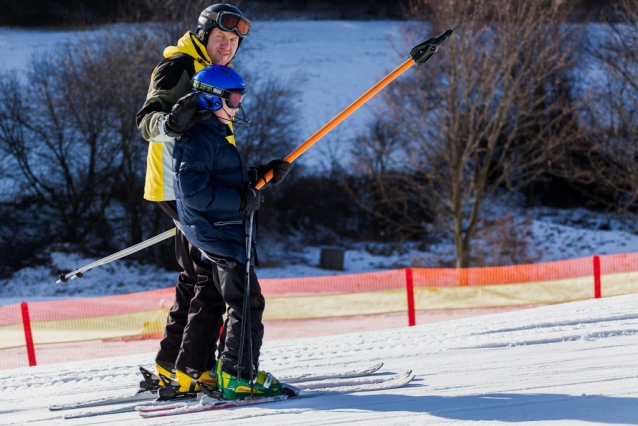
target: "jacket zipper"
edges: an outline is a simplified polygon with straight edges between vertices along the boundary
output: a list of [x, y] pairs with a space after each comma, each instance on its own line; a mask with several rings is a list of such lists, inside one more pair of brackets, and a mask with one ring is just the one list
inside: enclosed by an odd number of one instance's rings
[[238, 224], [243, 224], [243, 220], [236, 220], [234, 221], [222, 221], [214, 222], [213, 225], [216, 226], [220, 226]]

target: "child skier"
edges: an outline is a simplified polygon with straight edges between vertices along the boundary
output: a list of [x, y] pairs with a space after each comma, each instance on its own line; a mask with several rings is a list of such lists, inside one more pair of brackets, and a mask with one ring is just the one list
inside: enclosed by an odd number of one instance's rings
[[[290, 163], [278, 159], [256, 169], [261, 171], [251, 183], [250, 173], [234, 144], [225, 137], [230, 134], [229, 124], [241, 106], [245, 91], [244, 80], [232, 69], [222, 65], [210, 65], [194, 75], [192, 82], [194, 92], [198, 93], [197, 108], [199, 114], [213, 113], [211, 118], [201, 121], [181, 137], [174, 149], [173, 162], [177, 208], [184, 234], [190, 243], [201, 250], [203, 255], [211, 264], [214, 284], [228, 306], [224, 341], [220, 342], [220, 352], [215, 370], [217, 395], [225, 399], [237, 399], [249, 396], [271, 396], [286, 393], [295, 393], [293, 388], [279, 382], [268, 373], [258, 371], [258, 362], [264, 334], [262, 319], [265, 303], [257, 277], [252, 267], [256, 259], [255, 241], [247, 248], [248, 235], [254, 236], [255, 224], [248, 220], [260, 206], [262, 194], [252, 186], [268, 171], [274, 170], [273, 184], [281, 182], [290, 169]], [[180, 391], [186, 392], [196, 378], [189, 374], [187, 366], [176, 365]], [[248, 274], [250, 285], [249, 300], [244, 300], [245, 282]]]

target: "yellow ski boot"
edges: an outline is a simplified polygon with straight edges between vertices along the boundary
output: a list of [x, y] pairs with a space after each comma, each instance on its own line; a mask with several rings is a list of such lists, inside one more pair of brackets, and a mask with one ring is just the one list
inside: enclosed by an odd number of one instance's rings
[[195, 398], [201, 390], [201, 384], [212, 387], [216, 387], [216, 379], [212, 376], [210, 371], [201, 372], [192, 369], [184, 368], [185, 372], [178, 366], [175, 370], [175, 376], [172, 378], [160, 375], [160, 378], [165, 381], [164, 386], [158, 389], [158, 400], [168, 400], [190, 398]]

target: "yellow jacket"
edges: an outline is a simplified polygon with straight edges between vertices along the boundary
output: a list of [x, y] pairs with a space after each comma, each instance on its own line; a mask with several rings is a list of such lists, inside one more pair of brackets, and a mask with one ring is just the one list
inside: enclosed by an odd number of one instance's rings
[[[175, 194], [173, 184], [173, 169], [172, 164], [175, 139], [164, 134], [163, 125], [174, 104], [181, 98], [192, 91], [191, 80], [194, 74], [212, 63], [204, 45], [200, 41], [195, 34], [189, 31], [181, 37], [176, 46], [168, 46], [163, 53], [165, 58], [153, 71], [145, 103], [137, 114], [136, 119], [138, 127], [144, 139], [149, 142], [144, 198], [154, 202], [175, 200]], [[227, 137], [230, 144], [235, 145], [234, 134]]]

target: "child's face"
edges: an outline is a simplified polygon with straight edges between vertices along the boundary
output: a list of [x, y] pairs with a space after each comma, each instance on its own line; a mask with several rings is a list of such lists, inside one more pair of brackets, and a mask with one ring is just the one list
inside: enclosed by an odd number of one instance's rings
[[229, 114], [234, 117], [235, 115], [239, 109], [240, 108], [233, 108], [229, 107], [226, 99], [222, 99], [224, 104], [224, 107]]
[[224, 122], [226, 122], [234, 117], [239, 109], [240, 108], [230, 108], [227, 103], [226, 99], [220, 98], [221, 99], [223, 103], [223, 107], [216, 111], [214, 111], [214, 114]]

